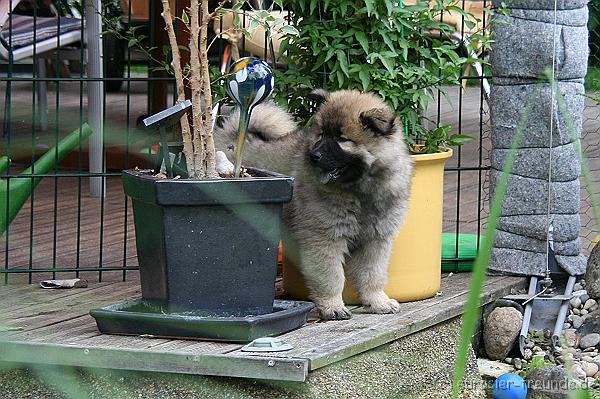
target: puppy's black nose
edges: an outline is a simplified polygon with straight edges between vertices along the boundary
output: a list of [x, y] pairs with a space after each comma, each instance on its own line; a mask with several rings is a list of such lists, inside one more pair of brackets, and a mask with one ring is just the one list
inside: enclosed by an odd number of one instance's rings
[[312, 150], [310, 153], [310, 160], [314, 163], [318, 162], [321, 159], [322, 155], [320, 151], [318, 150]]

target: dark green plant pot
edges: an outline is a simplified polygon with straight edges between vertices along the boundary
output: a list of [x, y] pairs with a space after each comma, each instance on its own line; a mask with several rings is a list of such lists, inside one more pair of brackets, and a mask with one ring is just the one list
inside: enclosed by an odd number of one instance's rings
[[125, 170], [122, 177], [125, 194], [133, 200], [137, 250], [143, 298], [162, 307], [169, 312], [204, 312], [208, 315], [227, 316], [259, 315], [272, 312], [282, 208], [283, 204], [291, 200], [294, 179], [279, 174], [257, 170], [252, 171], [253, 178], [203, 180], [154, 179], [151, 170]]

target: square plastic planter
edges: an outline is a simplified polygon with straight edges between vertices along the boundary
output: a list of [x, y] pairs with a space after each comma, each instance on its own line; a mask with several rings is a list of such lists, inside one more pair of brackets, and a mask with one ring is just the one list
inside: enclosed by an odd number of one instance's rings
[[122, 177], [125, 194], [133, 200], [137, 250], [143, 299], [159, 305], [168, 312], [202, 312], [216, 316], [236, 316], [259, 315], [273, 312], [273, 304], [282, 208], [283, 204], [291, 200], [294, 179], [279, 174], [258, 170], [251, 170], [252, 178], [202, 180], [153, 178], [151, 170], [126, 170]]

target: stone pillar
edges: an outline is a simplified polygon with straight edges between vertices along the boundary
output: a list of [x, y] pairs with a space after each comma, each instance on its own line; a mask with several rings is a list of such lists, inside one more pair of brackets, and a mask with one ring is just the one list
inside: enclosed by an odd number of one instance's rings
[[[497, 16], [498, 21], [492, 25], [494, 41], [490, 57], [493, 81], [490, 99], [492, 138], [490, 185], [492, 193], [499, 179], [521, 116], [529, 101], [533, 101], [533, 109], [529, 116], [516, 157], [502, 209], [489, 267], [491, 271], [525, 275], [544, 275], [546, 268], [546, 253], [548, 190], [550, 188], [550, 237], [558, 264], [573, 276], [585, 273], [586, 259], [581, 253], [579, 208], [580, 204], [580, 163], [576, 146], [582, 126], [582, 113], [584, 108], [583, 81], [586, 74], [588, 57], [587, 0], [557, 0], [556, 23], [555, 27], [555, 0], [508, 0], [509, 16]], [[552, 110], [552, 96], [550, 83], [543, 84], [534, 98], [530, 95], [536, 91], [537, 80], [547, 69], [552, 70], [554, 42], [555, 46], [555, 76], [559, 91], [554, 95], [563, 97], [575, 127], [577, 139], [573, 138], [556, 99]], [[552, 180], [548, 183], [549, 163], [552, 158]], [[553, 133], [550, 141], [551, 123]], [[496, 7], [501, 2], [494, 0]]]

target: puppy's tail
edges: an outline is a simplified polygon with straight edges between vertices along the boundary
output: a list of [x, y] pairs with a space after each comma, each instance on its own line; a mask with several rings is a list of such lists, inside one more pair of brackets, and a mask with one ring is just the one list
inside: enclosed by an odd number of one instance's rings
[[[291, 173], [291, 158], [298, 149], [296, 145], [300, 136], [297, 126], [292, 117], [284, 109], [272, 102], [265, 102], [255, 107], [251, 115], [243, 155], [243, 165], [251, 166], [286, 174]], [[221, 116], [216, 125], [214, 134], [215, 146], [217, 150], [224, 152], [233, 163], [238, 134], [239, 111], [237, 107], [227, 115]]]

